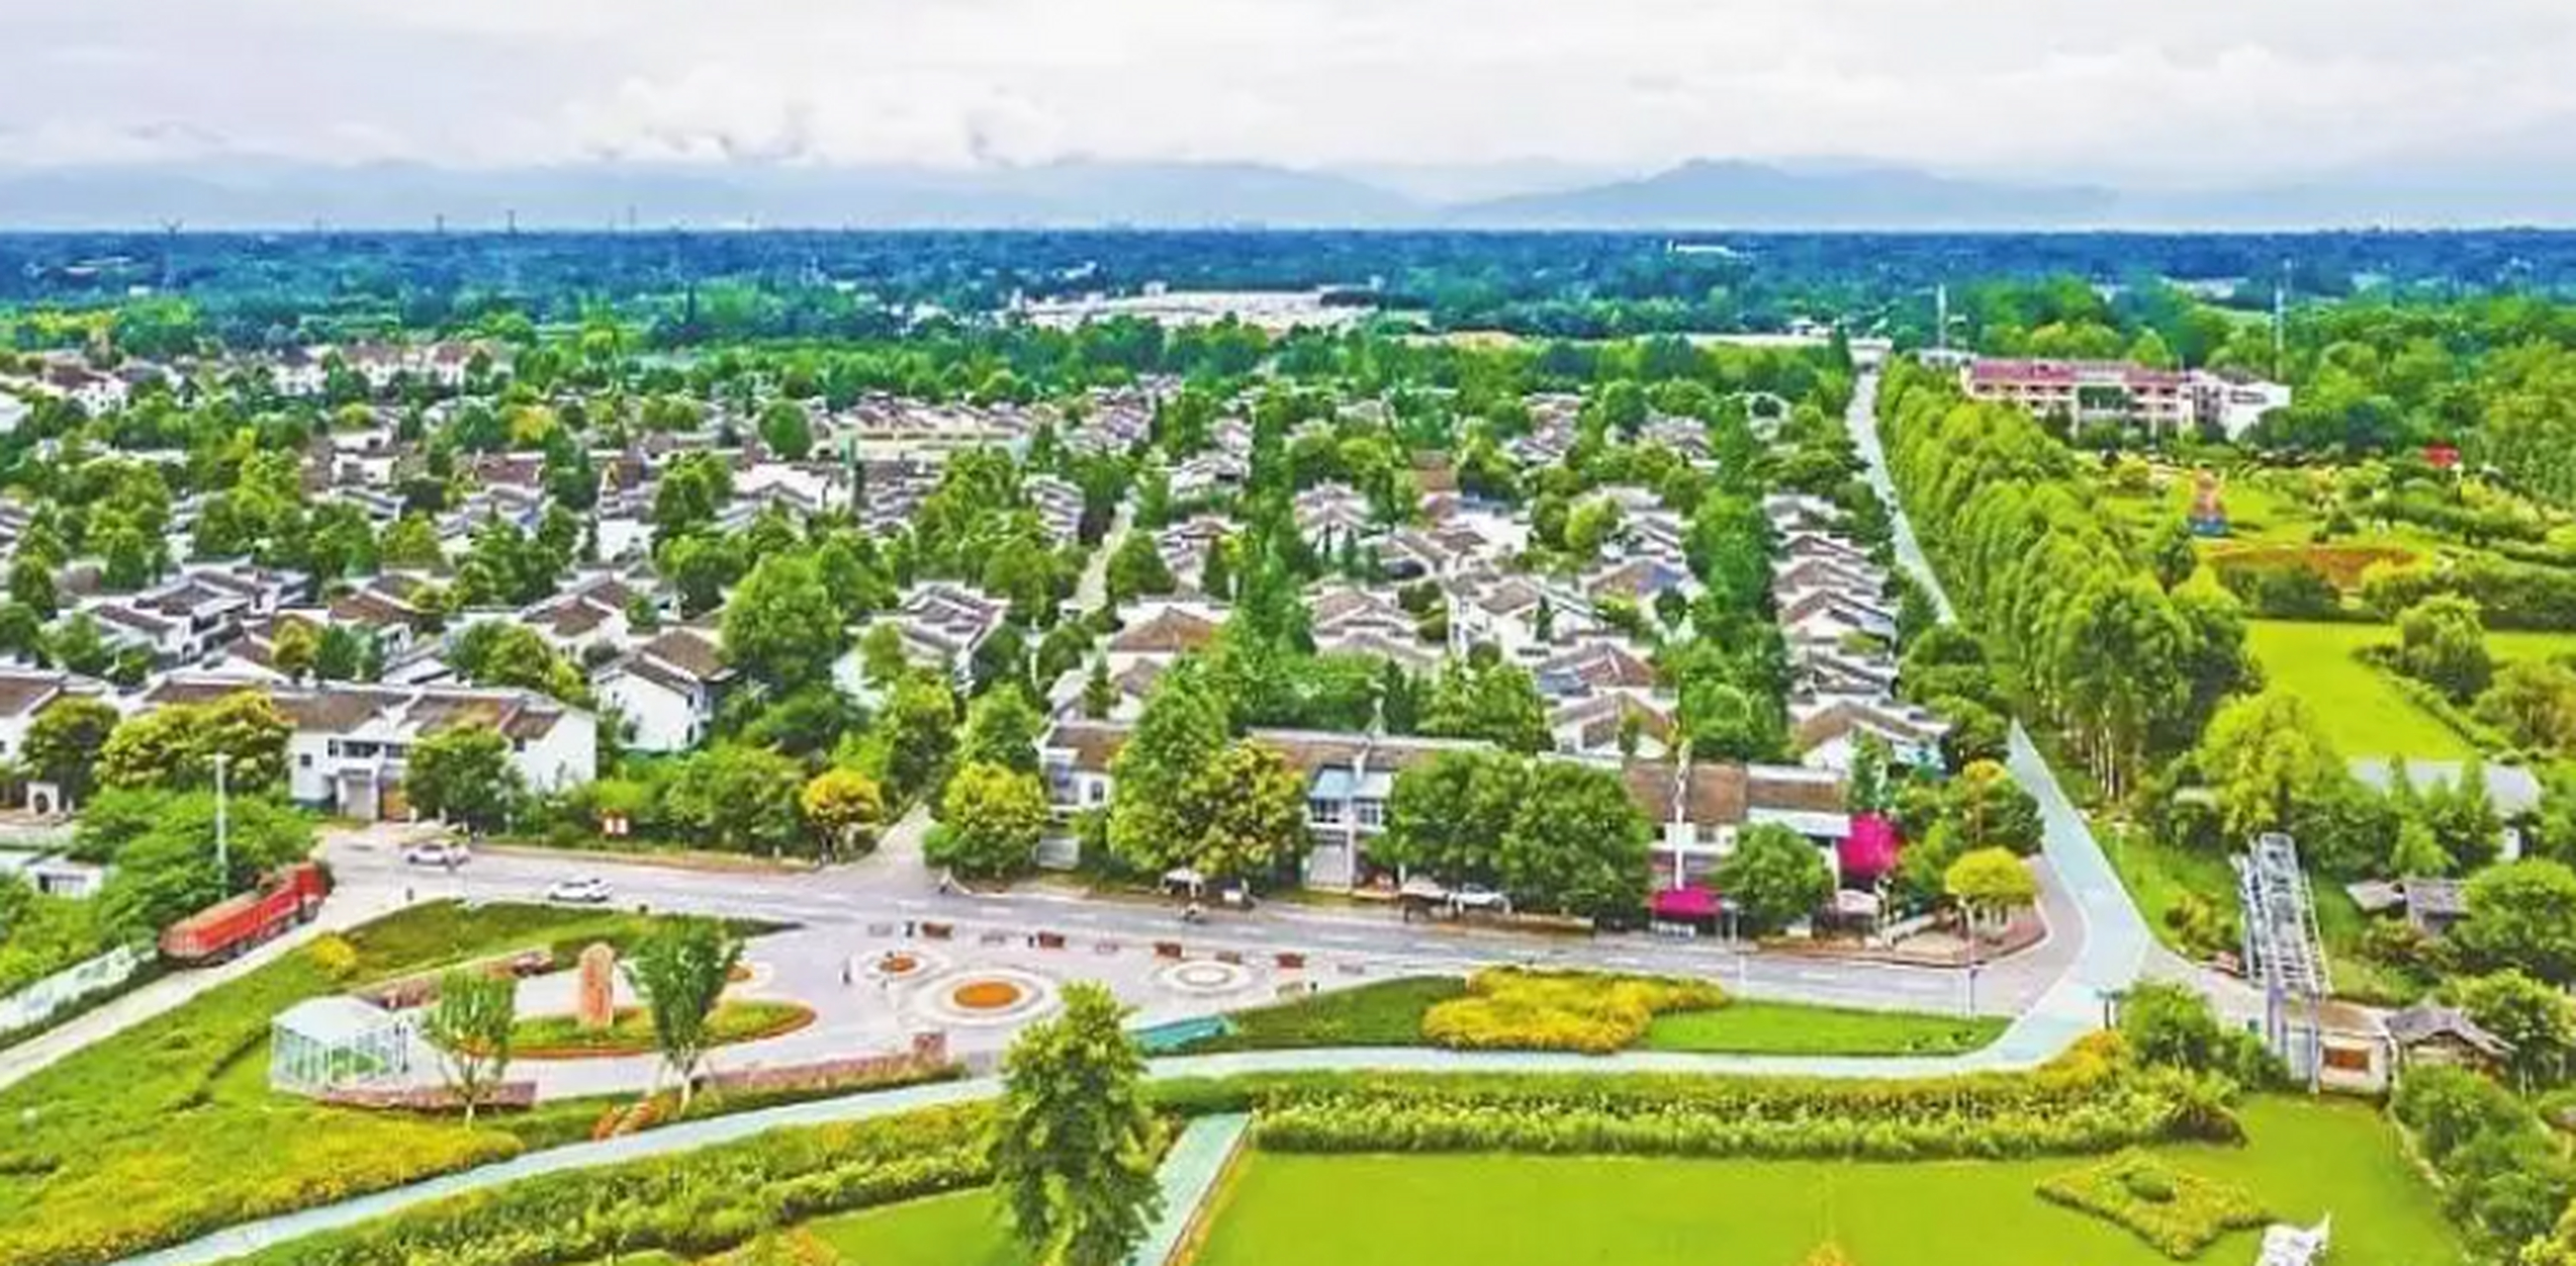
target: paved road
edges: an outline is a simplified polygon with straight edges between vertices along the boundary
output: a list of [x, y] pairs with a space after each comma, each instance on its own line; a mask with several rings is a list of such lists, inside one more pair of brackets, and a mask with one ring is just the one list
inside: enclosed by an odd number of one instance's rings
[[[1274, 901], [1251, 913], [1213, 912], [1202, 925], [1184, 926], [1170, 906], [1040, 890], [985, 894], [939, 894], [918, 867], [886, 866], [875, 860], [819, 873], [709, 873], [575, 855], [486, 853], [452, 876], [405, 867], [397, 851], [365, 840], [341, 839], [327, 849], [343, 893], [375, 905], [404, 899], [532, 900], [556, 879], [593, 873], [609, 881], [617, 904], [795, 922], [809, 927], [847, 929], [853, 953], [908, 921], [928, 920], [1015, 931], [1056, 930], [1075, 938], [1183, 942], [1195, 952], [1234, 950], [1253, 957], [1297, 949], [1318, 959], [1366, 960], [1382, 976], [1391, 967], [1440, 973], [1508, 963], [1691, 974], [1729, 984], [1744, 995], [1886, 1009], [1963, 1010], [1966, 981], [1955, 969], [1829, 960], [1773, 953], [1744, 954], [1717, 941], [1679, 941], [1639, 934], [1557, 939], [1400, 920], [1381, 908], [1321, 909]], [[2036, 1003], [2077, 956], [2074, 937], [2059, 936], [1981, 972], [1976, 1009], [1982, 1014], [2013, 1015]], [[2070, 906], [2045, 906], [2051, 919], [2074, 920]]]
[[[2052, 908], [2052, 926], [2066, 932], [2054, 909], [2072, 910], [2081, 947], [2067, 971], [2053, 982], [2021, 1024], [2051, 1029], [2100, 1023], [2106, 995], [2125, 990], [2139, 981], [2154, 940], [2087, 822], [2018, 721], [2010, 731], [2007, 766], [2017, 782], [2034, 796], [2041, 810], [2047, 886], [2060, 892], [2061, 905]], [[1876, 421], [1878, 374], [1874, 370], [1860, 377], [1847, 419], [1871, 483], [1892, 511], [1897, 562], [1926, 587], [1945, 621], [1956, 620], [1956, 612], [1897, 496]]]

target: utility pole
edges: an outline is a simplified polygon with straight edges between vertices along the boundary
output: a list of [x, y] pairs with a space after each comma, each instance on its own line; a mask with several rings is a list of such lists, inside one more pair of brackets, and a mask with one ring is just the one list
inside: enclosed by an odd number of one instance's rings
[[215, 843], [220, 881], [229, 892], [228, 799], [227, 777], [229, 754], [218, 752], [213, 755], [215, 782]]
[[2286, 297], [2291, 275], [2291, 261], [2284, 259], [2281, 265], [2280, 281], [2276, 284], [2273, 318], [2273, 355], [2272, 377], [2275, 382], [2283, 381], [2286, 337]]

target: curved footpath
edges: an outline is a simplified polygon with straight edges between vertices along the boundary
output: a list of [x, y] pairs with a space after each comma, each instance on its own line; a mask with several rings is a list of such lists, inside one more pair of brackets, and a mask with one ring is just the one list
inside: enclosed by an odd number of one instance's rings
[[[2137, 982], [2152, 942], [2147, 928], [2078, 810], [2019, 725], [2012, 730], [2009, 771], [2038, 800], [2043, 820], [2046, 881], [2062, 885], [2079, 926], [2054, 930], [2080, 944], [2067, 969], [1993, 1045], [1966, 1054], [1942, 1057], [1810, 1057], [1628, 1052], [1599, 1057], [1501, 1052], [1463, 1053], [1424, 1048], [1345, 1048], [1232, 1053], [1155, 1059], [1148, 1074], [1156, 1080], [1286, 1071], [1675, 1073], [1894, 1078], [2021, 1070], [2040, 1064], [2101, 1023], [2108, 996]], [[144, 1266], [187, 1266], [216, 1262], [320, 1232], [343, 1228], [440, 1199], [537, 1176], [683, 1152], [745, 1138], [779, 1127], [865, 1120], [920, 1108], [993, 1098], [999, 1079], [984, 1077], [795, 1104], [709, 1120], [685, 1122], [624, 1138], [565, 1146], [327, 1206], [231, 1228], [167, 1250], [129, 1260]], [[1874, 484], [1893, 512], [1899, 563], [1926, 584], [1945, 619], [1956, 618], [1895, 495], [1874, 421], [1877, 375], [1863, 374], [1851, 405], [1850, 426]]]
[[[2054, 880], [2064, 886], [2079, 919], [2082, 947], [2068, 970], [2014, 1027], [2014, 1034], [2037, 1023], [2056, 1031], [2073, 1024], [2075, 1033], [2099, 1024], [2109, 996], [2138, 982], [2154, 943], [2151, 932], [2080, 812], [2018, 720], [2009, 732], [2008, 771], [2038, 801], [2043, 823], [2043, 852]], [[1870, 484], [1890, 509], [1897, 562], [1926, 588], [1945, 623], [1957, 621], [1956, 610], [1926, 556], [1896, 490], [1877, 423], [1878, 374], [1873, 369], [1860, 375], [1847, 416], [1847, 426], [1865, 463]]]

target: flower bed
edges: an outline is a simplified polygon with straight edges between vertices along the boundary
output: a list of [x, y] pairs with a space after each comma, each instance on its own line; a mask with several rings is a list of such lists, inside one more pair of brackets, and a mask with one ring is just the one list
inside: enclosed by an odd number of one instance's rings
[[[610, 1027], [600, 1030], [584, 1029], [576, 1016], [550, 1015], [522, 1019], [513, 1029], [513, 1059], [546, 1061], [617, 1057], [652, 1053], [656, 1048], [649, 1014], [641, 1008], [619, 1008]], [[781, 1036], [809, 1026], [816, 1019], [813, 1009], [791, 1002], [762, 1000], [730, 1000], [720, 1004], [708, 1021], [709, 1045], [733, 1045]]]
[[1423, 1018], [1422, 1034], [1431, 1044], [1457, 1049], [1568, 1051], [1603, 1055], [1623, 1049], [1640, 1040], [1657, 1014], [1715, 1009], [1726, 1004], [1725, 993], [1709, 983], [1670, 978], [1492, 969], [1476, 973], [1468, 982], [1467, 996], [1433, 1005]]
[[1010, 981], [991, 979], [981, 979], [962, 984], [951, 992], [951, 998], [956, 1006], [969, 1011], [988, 1012], [1006, 1009], [1020, 1002], [1025, 996], [1025, 990]]
[[2263, 1227], [2270, 1219], [2266, 1210], [2248, 1193], [2234, 1186], [2181, 1171], [2154, 1157], [2130, 1151], [2103, 1163], [2045, 1179], [2036, 1188], [2043, 1199], [2098, 1216], [2128, 1229], [2169, 1257], [2184, 1261], [2197, 1256], [2230, 1231]]

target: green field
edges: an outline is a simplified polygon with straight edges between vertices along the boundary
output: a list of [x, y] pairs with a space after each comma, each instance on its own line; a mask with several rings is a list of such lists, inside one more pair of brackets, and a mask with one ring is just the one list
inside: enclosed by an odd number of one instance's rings
[[[1404, 1266], [1453, 1261], [1489, 1266], [1705, 1266], [1795, 1266], [1829, 1237], [1868, 1266], [2153, 1266], [2168, 1260], [2121, 1228], [2041, 1201], [2032, 1191], [2039, 1179], [2089, 1163], [2083, 1159], [1913, 1164], [1458, 1155], [1287, 1155], [1255, 1152], [1223, 1197], [1198, 1266]], [[2252, 1141], [2242, 1150], [2185, 1145], [2157, 1150], [2180, 1169], [2243, 1185], [2284, 1219], [2306, 1223], [2332, 1213], [2336, 1266], [2440, 1266], [2462, 1260], [2462, 1245], [2397, 1147], [2394, 1134], [2367, 1104], [2281, 1099], [2253, 1101], [2243, 1113]], [[852, 1261], [878, 1266], [1020, 1266], [989, 1196], [978, 1192], [820, 1222], [814, 1229]], [[2219, 1242], [2200, 1260], [2214, 1264], [2251, 1262], [2257, 1235], [2247, 1231]]]
[[[2410, 700], [2384, 674], [2354, 657], [2356, 649], [2393, 643], [2396, 632], [2388, 625], [2312, 623], [2261, 620], [2249, 622], [2249, 642], [2270, 683], [2305, 698], [2343, 754], [2350, 756], [2402, 756], [2427, 759], [2463, 759], [2476, 753], [2468, 741]], [[2488, 632], [2489, 652], [2500, 662], [2576, 654], [2576, 634], [2501, 630]]]
[[1961, 1017], [1737, 1000], [1718, 1010], [1672, 1013], [1655, 1018], [1642, 1045], [1653, 1050], [1756, 1054], [1879, 1055], [1964, 1053], [1991, 1044], [2010, 1023], [2001, 1017]]

